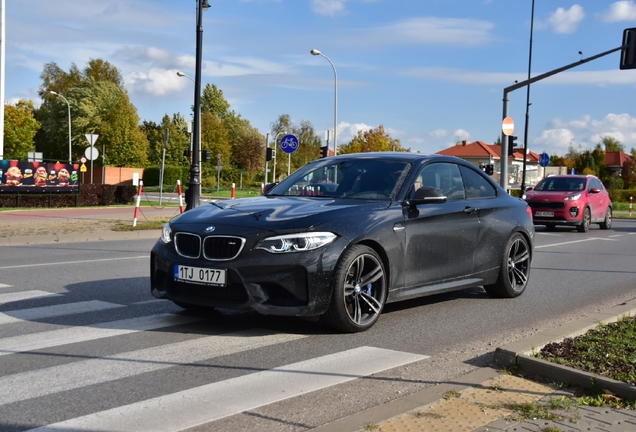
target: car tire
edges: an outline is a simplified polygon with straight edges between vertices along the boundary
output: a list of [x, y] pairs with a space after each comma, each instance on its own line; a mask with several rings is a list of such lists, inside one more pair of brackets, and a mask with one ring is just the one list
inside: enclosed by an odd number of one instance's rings
[[523, 293], [527, 286], [531, 261], [531, 249], [528, 241], [525, 236], [519, 233], [514, 233], [509, 240], [506, 245], [505, 251], [497, 280], [494, 284], [484, 286], [485, 291], [492, 297], [503, 298], [513, 298], [517, 297]]
[[604, 221], [599, 224], [600, 228], [605, 230], [610, 229], [610, 228], [612, 224], [612, 208], [608, 206], [606, 212]]
[[577, 231], [583, 233], [587, 232], [589, 230], [591, 223], [591, 216], [590, 209], [586, 207], [584, 211], [583, 217], [581, 222], [577, 227]]
[[385, 268], [380, 256], [371, 248], [363, 245], [355, 245], [342, 255], [336, 268], [331, 301], [329, 308], [321, 317], [322, 321], [333, 328], [347, 333], [361, 332], [369, 329], [378, 319], [384, 306], [388, 292]]

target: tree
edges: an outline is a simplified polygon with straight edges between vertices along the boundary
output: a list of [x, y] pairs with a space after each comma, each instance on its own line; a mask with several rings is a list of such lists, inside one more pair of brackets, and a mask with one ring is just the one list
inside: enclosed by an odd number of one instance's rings
[[148, 156], [149, 164], [156, 165], [162, 163], [163, 157], [165, 130], [168, 129], [168, 144], [165, 154], [165, 165], [186, 166], [190, 164], [189, 159], [184, 155], [184, 151], [190, 149], [190, 135], [187, 131], [187, 124], [183, 115], [178, 113], [173, 115], [172, 119], [166, 114], [163, 118], [161, 124], [157, 124], [151, 121], [144, 121], [140, 127], [146, 136], [149, 144]]
[[201, 113], [210, 112], [216, 115], [221, 119], [225, 119], [229, 115], [234, 113], [230, 109], [230, 105], [224, 97], [223, 95], [223, 91], [218, 88], [215, 84], [206, 84], [201, 97], [200, 101]]
[[[147, 163], [148, 141], [139, 126], [139, 117], [126, 92], [123, 88], [121, 75], [116, 67], [101, 59], [91, 59], [84, 71], [80, 72], [76, 65], [72, 64], [69, 73], [65, 72], [53, 62], [46, 64], [41, 75], [43, 81], [38, 92], [43, 100], [43, 104], [36, 112], [35, 118], [43, 125], [35, 138], [36, 148], [43, 152], [46, 159], [66, 160], [68, 155], [68, 106], [71, 110], [72, 158], [77, 159], [88, 145], [85, 134], [95, 133], [100, 135], [98, 144], [106, 145], [106, 162], [111, 165], [144, 167]], [[51, 89], [65, 97], [69, 105], [61, 98], [50, 93]]]
[[385, 131], [383, 125], [379, 125], [376, 129], [372, 129], [364, 131], [359, 131], [358, 133], [348, 144], [339, 146], [338, 153], [341, 154], [351, 153], [370, 152], [395, 151], [411, 151], [403, 147], [398, 139], [393, 139]]
[[622, 144], [616, 139], [610, 136], [605, 136], [601, 138], [601, 142], [606, 152], [613, 152], [617, 151], [620, 152], [624, 152], [624, 145]]
[[625, 188], [631, 188], [636, 186], [636, 181], [634, 171], [634, 160], [635, 159], [631, 158], [626, 159], [621, 168], [621, 177], [623, 180]]
[[28, 153], [35, 151], [34, 137], [41, 126], [34, 117], [34, 105], [32, 101], [21, 99], [15, 105], [5, 104], [4, 133], [4, 148], [3, 159], [27, 159]]
[[119, 70], [108, 62], [102, 59], [93, 59], [91, 58], [88, 63], [83, 72], [83, 79], [92, 79], [96, 81], [106, 82], [110, 82], [123, 90], [123, 79]]

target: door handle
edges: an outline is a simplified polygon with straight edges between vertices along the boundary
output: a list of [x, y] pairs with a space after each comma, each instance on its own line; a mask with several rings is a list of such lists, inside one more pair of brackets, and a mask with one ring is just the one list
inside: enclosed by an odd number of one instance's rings
[[472, 214], [477, 212], [478, 210], [479, 209], [474, 207], [468, 206], [463, 210], [463, 211], [468, 214]]

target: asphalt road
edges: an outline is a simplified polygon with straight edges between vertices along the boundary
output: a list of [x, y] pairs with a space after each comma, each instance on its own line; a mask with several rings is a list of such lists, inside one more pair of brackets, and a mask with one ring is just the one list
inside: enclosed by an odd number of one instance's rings
[[154, 240], [107, 241], [0, 247], [0, 431], [21, 431], [51, 424], [82, 430], [305, 431], [442, 382], [448, 382], [491, 362], [494, 348], [636, 297], [636, 222], [616, 220], [610, 231], [593, 228], [585, 235], [566, 228], [548, 232], [538, 229], [530, 286], [520, 299], [490, 299], [480, 288], [388, 305], [381, 319], [369, 332], [351, 335], [335, 334], [318, 323], [289, 318], [267, 317], [248, 312], [219, 311], [208, 315], [188, 314], [168, 301], [157, 301], [149, 295], [149, 252]]

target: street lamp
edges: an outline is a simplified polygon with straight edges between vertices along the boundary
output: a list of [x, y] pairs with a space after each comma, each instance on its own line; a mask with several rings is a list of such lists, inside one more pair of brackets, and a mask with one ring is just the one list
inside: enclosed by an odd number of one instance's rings
[[337, 92], [338, 84], [337, 73], [336, 68], [334, 64], [327, 56], [323, 54], [317, 49], [313, 49], [309, 52], [315, 56], [321, 56], [328, 60], [332, 67], [334, 72], [335, 81], [334, 92], [334, 155], [336, 155], [337, 143], [337, 104], [338, 106], [337, 99], [338, 101]]
[[[196, 86], [196, 83], [194, 79], [188, 75], [180, 71], [177, 71], [176, 74], [180, 77], [185, 77], [192, 81]], [[198, 118], [199, 120], [199, 125], [201, 121], [201, 111], [199, 106]], [[201, 152], [201, 134], [199, 134], [199, 149]]]
[[[200, 175], [199, 159], [201, 130], [200, 118], [197, 114], [194, 118], [193, 150], [188, 189], [186, 199], [186, 211], [196, 207], [200, 205], [200, 186], [201, 188]], [[203, 32], [202, 23], [202, 11], [211, 8], [207, 0], [197, 0], [196, 46], [196, 69], [194, 83], [194, 113], [200, 113], [200, 107], [202, 56], [202, 36]]]
[[50, 93], [60, 97], [66, 102], [68, 109], [68, 143], [69, 141], [68, 148], [68, 161], [70, 165], [72, 162], [72, 158], [71, 154], [72, 150], [71, 141], [71, 114], [70, 105], [67, 99], [63, 96], [54, 91], [51, 90]]

